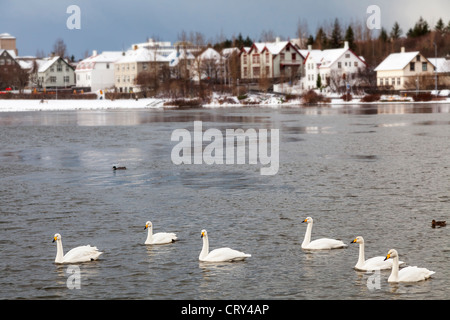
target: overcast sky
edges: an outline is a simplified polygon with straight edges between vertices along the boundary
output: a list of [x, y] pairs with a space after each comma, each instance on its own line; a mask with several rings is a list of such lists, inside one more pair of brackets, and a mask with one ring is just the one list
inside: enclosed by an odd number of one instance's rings
[[[334, 0], [153, 0], [0, 0], [0, 33], [7, 32], [16, 37], [19, 55], [35, 55], [38, 50], [50, 53], [56, 38], [62, 38], [66, 43], [69, 53], [74, 55], [76, 59], [82, 58], [85, 52], [128, 49], [133, 43], [145, 42], [148, 37], [156, 37], [163, 41], [175, 42], [182, 29], [186, 32], [195, 31], [203, 33], [206, 39], [217, 39], [221, 34], [227, 38], [241, 34], [258, 41], [263, 30], [271, 30], [275, 34], [285, 38], [295, 38], [297, 24], [300, 18], [307, 21], [310, 34], [314, 34], [319, 24], [332, 21], [337, 17], [344, 24], [354, 21], [365, 21], [369, 16], [366, 12], [368, 5], [378, 5], [381, 10], [381, 24], [389, 31], [397, 20], [405, 33], [422, 15], [432, 27], [440, 17], [447, 24], [450, 19], [450, 0]], [[77, 5], [81, 11], [81, 30], [68, 30], [66, 23], [71, 14], [65, 12], [70, 5]]]

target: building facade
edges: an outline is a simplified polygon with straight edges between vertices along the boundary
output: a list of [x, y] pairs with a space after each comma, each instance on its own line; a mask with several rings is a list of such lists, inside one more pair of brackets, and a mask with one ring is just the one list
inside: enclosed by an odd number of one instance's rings
[[139, 87], [136, 82], [138, 75], [142, 72], [152, 72], [155, 74], [162, 74], [163, 70], [165, 67], [169, 68], [169, 61], [167, 58], [160, 55], [156, 52], [150, 49], [136, 47], [123, 53], [122, 57], [114, 63], [114, 74], [115, 80], [114, 84], [117, 91], [120, 92], [135, 92], [139, 91]]

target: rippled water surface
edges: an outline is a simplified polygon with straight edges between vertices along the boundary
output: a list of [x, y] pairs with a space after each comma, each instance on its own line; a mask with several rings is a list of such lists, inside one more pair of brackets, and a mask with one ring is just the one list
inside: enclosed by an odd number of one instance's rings
[[[450, 105], [372, 105], [335, 108], [235, 108], [176, 110], [125, 110], [0, 113], [0, 299], [365, 299], [448, 299], [450, 283], [450, 254], [449, 227], [431, 229], [431, 219], [450, 220]], [[216, 128], [225, 133], [226, 129], [280, 129], [280, 169], [275, 176], [260, 176], [261, 165], [173, 165], [170, 153], [177, 142], [170, 141], [174, 129], [193, 130], [194, 120], [203, 120], [203, 129]], [[401, 260], [436, 272], [432, 279], [418, 283], [394, 285], [387, 283], [389, 271], [378, 274], [358, 272], [353, 269], [358, 257], [358, 246], [350, 243], [358, 234], [366, 239], [366, 257], [385, 255], [391, 247], [397, 249]], [[61, 233], [65, 251], [79, 245], [94, 244], [104, 253], [98, 261], [79, 265], [81, 290], [67, 288], [67, 266], [54, 265], [56, 247], [52, 240], [54, 233]], [[211, 249], [227, 246], [253, 254], [244, 262], [214, 264], [198, 263], [202, 243], [200, 231], [208, 229]], [[328, 237], [341, 239], [350, 245], [345, 249], [308, 253], [300, 248], [307, 226], [301, 222], [307, 215], [314, 218], [312, 238]], [[179, 241], [171, 245], [146, 246], [144, 225], [147, 220], [153, 221], [155, 232], [168, 231], [177, 233]], [[127, 170], [112, 172], [114, 164], [127, 166]]]

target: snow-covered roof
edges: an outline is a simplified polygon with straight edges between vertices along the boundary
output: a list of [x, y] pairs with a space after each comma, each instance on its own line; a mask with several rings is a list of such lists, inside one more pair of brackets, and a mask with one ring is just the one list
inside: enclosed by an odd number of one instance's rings
[[0, 35], [0, 39], [16, 39], [15, 37], [8, 33], [1, 33]]
[[150, 49], [138, 48], [134, 50], [128, 50], [125, 54], [125, 56], [121, 55], [123, 56], [117, 60], [116, 63], [122, 63], [139, 62], [164, 61], [168, 61], [168, 59], [156, 53], [156, 57], [154, 51]]
[[84, 70], [93, 69], [96, 63], [112, 63], [116, 61], [122, 57], [122, 52], [120, 51], [105, 51], [100, 54], [95, 54], [81, 61], [77, 64], [77, 70]]
[[190, 52], [186, 50], [173, 50], [166, 58], [169, 62], [169, 66], [172, 67], [178, 65], [179, 61], [183, 59], [193, 60], [195, 58], [193, 54]]
[[233, 54], [234, 53], [239, 53], [239, 49], [235, 47], [233, 48], [224, 48], [221, 52], [222, 56], [226, 57], [227, 58]]
[[378, 65], [374, 70], [377, 71], [400, 70], [402, 70], [421, 52], [417, 51], [413, 51], [415, 52], [408, 52], [392, 53]]
[[44, 72], [60, 58], [59, 56], [54, 56], [56, 57], [52, 57], [40, 59], [36, 60], [36, 61], [38, 65], [38, 72]]
[[445, 58], [436, 58], [432, 57], [434, 58], [427, 58], [434, 67], [436, 67], [438, 73], [450, 73], [450, 60], [448, 60]]
[[16, 59], [16, 55], [15, 50], [12, 50], [0, 49], [0, 55], [3, 54], [4, 50], [5, 51], [14, 59]]
[[200, 59], [203, 60], [219, 60], [223, 57], [217, 51], [212, 48], [208, 48], [200, 55]]
[[273, 55], [277, 55], [289, 44], [296, 50], [298, 51], [297, 48], [288, 41], [279, 41], [275, 42], [264, 42], [254, 43], [252, 47], [251, 47], [249, 51], [253, 50], [253, 48], [257, 48], [258, 52], [264, 52], [262, 51], [267, 50]]

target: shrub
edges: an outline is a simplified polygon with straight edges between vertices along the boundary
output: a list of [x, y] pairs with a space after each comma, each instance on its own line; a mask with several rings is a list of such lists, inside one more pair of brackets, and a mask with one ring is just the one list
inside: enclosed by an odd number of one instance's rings
[[432, 96], [430, 92], [426, 92], [424, 93], [420, 93], [417, 95], [413, 95], [412, 97], [414, 101], [430, 101], [432, 100]]
[[313, 90], [310, 90], [302, 96], [303, 103], [308, 104], [317, 104], [321, 102], [324, 103], [332, 101], [328, 98], [324, 98], [322, 95], [318, 94]]
[[380, 94], [367, 94], [369, 95], [365, 95], [361, 100], [361, 102], [372, 102], [379, 101], [381, 97]]
[[343, 101], [352, 101], [352, 95], [349, 93], [342, 95], [341, 98]]

